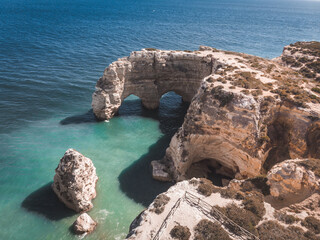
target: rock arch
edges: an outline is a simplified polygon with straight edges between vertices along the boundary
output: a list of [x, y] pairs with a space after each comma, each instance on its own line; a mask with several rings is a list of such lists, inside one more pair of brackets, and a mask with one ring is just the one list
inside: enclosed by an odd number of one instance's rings
[[143, 106], [149, 109], [154, 109], [158, 108], [161, 96], [168, 92], [173, 91], [182, 97], [183, 100], [190, 102], [193, 97], [199, 88], [203, 78], [211, 74], [218, 64], [212, 56], [198, 52], [147, 50], [145, 49], [141, 51], [134, 52], [128, 57], [122, 58], [110, 64], [105, 70], [103, 75], [97, 83], [96, 90], [93, 94], [92, 101], [93, 112], [98, 119], [103, 120], [112, 118], [119, 108], [124, 99], [132, 94], [138, 96], [142, 101]]

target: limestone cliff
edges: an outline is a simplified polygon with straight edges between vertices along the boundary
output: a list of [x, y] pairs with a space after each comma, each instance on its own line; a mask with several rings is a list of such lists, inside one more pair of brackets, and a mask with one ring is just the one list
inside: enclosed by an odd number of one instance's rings
[[[317, 235], [319, 233], [320, 219], [320, 208], [318, 203], [319, 193], [319, 186], [315, 189], [307, 196], [294, 202], [288, 203], [273, 197], [270, 193], [270, 188], [266, 183], [267, 178], [260, 177], [244, 180], [234, 180], [230, 182], [229, 186], [223, 188], [214, 186], [211, 182], [205, 179], [198, 179], [194, 178], [188, 181], [182, 181], [173, 186], [166, 192], [158, 196], [151, 205], [136, 218], [131, 225], [127, 239], [131, 240], [168, 239], [253, 239], [257, 240], [286, 239], [296, 240], [319, 239]], [[285, 183], [282, 178], [279, 182]], [[294, 181], [300, 179], [291, 179]]]
[[[202, 81], [201, 86], [192, 101], [183, 124], [171, 141], [163, 163], [169, 166], [174, 179], [179, 180], [190, 178], [191, 167], [201, 161], [205, 161], [207, 165], [216, 168], [218, 172], [228, 176], [242, 178], [255, 176], [270, 169], [275, 164], [287, 159], [301, 157], [310, 157], [319, 158], [318, 149], [320, 145], [315, 146], [315, 134], [319, 129], [318, 121], [320, 112], [319, 105], [319, 93], [310, 90], [316, 86], [316, 82], [311, 79], [307, 79], [298, 73], [282, 66], [272, 61], [244, 54], [226, 52], [212, 49], [212, 57], [221, 64], [219, 69]], [[208, 47], [203, 51], [208, 53]], [[310, 141], [310, 137], [314, 140]]]
[[103, 75], [97, 83], [95, 91], [92, 98], [92, 105], [94, 114], [97, 118], [102, 120], [109, 119], [114, 116], [124, 99], [133, 93], [140, 98], [144, 106], [149, 109], [156, 109], [159, 105], [159, 101], [162, 95], [170, 91], [174, 91], [178, 94], [182, 96], [184, 101], [190, 101], [198, 89], [203, 78], [211, 74], [217, 63], [210, 56], [192, 53], [175, 51], [164, 51], [149, 49], [145, 49], [141, 51], [134, 52], [128, 57], [122, 58], [117, 61], [113, 62], [110, 66], [106, 68]]
[[158, 107], [161, 95], [169, 91], [174, 91], [187, 101], [191, 101], [184, 123], [172, 139], [169, 147], [163, 160], [158, 163], [153, 162], [155, 178], [163, 180], [170, 179], [181, 180], [197, 176], [196, 172], [204, 172], [204, 169], [212, 168], [229, 177], [245, 178], [254, 176], [267, 171], [275, 164], [287, 159], [311, 157], [316, 158], [320, 157], [318, 134], [320, 128], [319, 113], [320, 92], [315, 78], [309, 78], [293, 69], [283, 66], [283, 62], [269, 60], [241, 53], [228, 52], [208, 47], [200, 47], [199, 51], [167, 51], [152, 49], [146, 49], [136, 52], [111, 64], [105, 71], [103, 77], [98, 80], [92, 103], [94, 114], [100, 119], [110, 119], [117, 111], [123, 100], [130, 94], [134, 94], [141, 98], [144, 106], [151, 109]]
[[311, 78], [315, 78], [319, 83], [320, 79], [320, 42], [311, 41], [313, 42], [299, 42], [285, 46], [283, 52], [280, 57], [276, 59], [281, 63], [294, 69], [302, 74], [306, 77]]

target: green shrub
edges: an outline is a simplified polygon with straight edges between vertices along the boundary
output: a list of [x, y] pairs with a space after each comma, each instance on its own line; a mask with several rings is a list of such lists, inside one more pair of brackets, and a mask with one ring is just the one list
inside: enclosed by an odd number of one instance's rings
[[198, 186], [197, 191], [201, 194], [207, 197], [211, 195], [213, 192], [215, 188], [211, 181], [207, 179], [203, 178], [201, 178]]
[[182, 240], [188, 240], [190, 238], [191, 234], [189, 228], [185, 226], [177, 225], [170, 231], [170, 233], [171, 237], [175, 239]]
[[315, 92], [320, 93], [320, 88], [316, 87], [313, 87], [311, 90]]
[[253, 213], [254, 214], [261, 220], [266, 211], [264, 205], [264, 198], [262, 194], [257, 192], [253, 192], [249, 194], [248, 194], [243, 201], [244, 206], [244, 210], [245, 209]]
[[320, 60], [316, 60], [318, 61], [315, 61], [311, 63], [306, 64], [306, 65], [308, 68], [313, 70], [314, 72], [319, 73], [320, 73]]
[[[255, 227], [258, 223], [259, 222], [259, 218], [254, 214], [252, 212], [245, 209], [241, 208], [234, 204], [230, 204], [223, 208], [217, 207], [215, 208], [217, 209], [224, 214], [230, 219], [240, 226], [252, 233], [255, 234], [257, 233]], [[237, 229], [230, 229], [230, 231], [234, 231]], [[214, 215], [214, 212], [212, 212], [212, 215]], [[228, 226], [229, 228], [233, 226]]]
[[205, 219], [203, 219], [196, 225], [194, 230], [195, 232], [195, 240], [231, 240], [231, 239], [226, 231], [221, 227], [219, 223], [210, 221]]
[[260, 240], [308, 240], [301, 234], [303, 233], [299, 230], [291, 228], [286, 228], [280, 224], [275, 221], [268, 221], [263, 223], [257, 228], [259, 235]]
[[320, 237], [316, 236], [313, 232], [309, 231], [308, 231], [304, 233], [304, 237], [308, 239], [309, 240], [320, 240]]
[[285, 213], [281, 212], [277, 212], [275, 215], [276, 218], [281, 221], [287, 224], [293, 224], [295, 222], [299, 221], [300, 219], [292, 215], [288, 215]]
[[315, 78], [316, 76], [316, 74], [310, 71], [308, 68], [304, 67], [300, 69], [300, 73], [304, 76], [308, 78]]
[[164, 194], [159, 194], [161, 195], [158, 195], [154, 201], [154, 203], [153, 207], [155, 207], [150, 211], [154, 211], [157, 214], [161, 214], [164, 210], [165, 209], [165, 205], [170, 201], [170, 198]]
[[145, 48], [145, 50], [150, 51], [157, 51], [157, 49], [153, 48]]
[[320, 232], [320, 220], [316, 219], [315, 217], [310, 216], [306, 217], [301, 223], [303, 227], [304, 226], [316, 234], [319, 234]]

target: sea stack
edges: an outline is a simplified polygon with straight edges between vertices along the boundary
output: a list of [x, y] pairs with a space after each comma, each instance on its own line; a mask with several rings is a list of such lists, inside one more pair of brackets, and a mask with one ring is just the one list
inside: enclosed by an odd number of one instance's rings
[[54, 182], [52, 186], [53, 190], [61, 201], [69, 208], [73, 209], [77, 212], [85, 212], [90, 210], [93, 206], [91, 200], [96, 197], [96, 192], [95, 188], [98, 178], [96, 174], [96, 169], [93, 164], [91, 160], [83, 155], [77, 151], [73, 149], [68, 149], [64, 155], [61, 159], [59, 164], [55, 171]]
[[92, 232], [95, 228], [97, 224], [87, 213], [83, 213], [77, 218], [73, 225], [73, 229], [76, 234], [81, 234], [88, 233]]

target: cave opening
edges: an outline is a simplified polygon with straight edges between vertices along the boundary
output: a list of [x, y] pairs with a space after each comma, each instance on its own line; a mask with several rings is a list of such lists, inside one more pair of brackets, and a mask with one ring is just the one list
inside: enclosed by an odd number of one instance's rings
[[268, 127], [267, 135], [270, 139], [272, 147], [265, 162], [264, 161], [263, 167], [265, 171], [269, 171], [274, 165], [287, 159], [290, 159], [289, 149], [290, 145], [291, 137], [292, 122], [288, 116], [279, 114], [275, 119]]
[[226, 186], [229, 182], [231, 180], [235, 177], [234, 172], [230, 169], [220, 164], [217, 160], [213, 159], [203, 159], [203, 160], [193, 163], [189, 168], [186, 173], [186, 177], [189, 179], [194, 178], [192, 177], [199, 178], [205, 178], [211, 181], [214, 185], [219, 186]]

